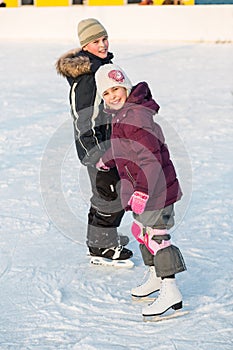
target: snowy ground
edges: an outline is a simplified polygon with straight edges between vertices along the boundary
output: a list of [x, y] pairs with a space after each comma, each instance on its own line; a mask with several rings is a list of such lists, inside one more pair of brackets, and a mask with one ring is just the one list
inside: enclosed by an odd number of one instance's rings
[[[1, 41], [0, 68], [1, 84], [0, 97], [1, 161], [0, 194], [1, 200], [0, 231], [0, 346], [1, 350], [82, 350], [140, 350], [144, 349], [169, 350], [229, 350], [233, 348], [233, 294], [232, 185], [233, 79], [232, 75], [233, 45], [209, 44], [142, 44], [112, 43], [111, 49], [115, 54], [115, 62], [122, 65], [134, 82], [141, 80], [148, 81], [161, 108], [158, 120], [164, 129], [185, 195], [177, 207], [177, 224], [172, 233], [174, 243], [180, 247], [185, 258], [188, 270], [176, 277], [182, 293], [185, 307], [191, 311], [188, 316], [160, 323], [143, 323], [141, 313], [142, 303], [131, 301], [130, 291], [143, 277], [144, 269], [137, 245], [131, 236], [130, 246], [134, 252], [135, 267], [131, 269], [117, 269], [90, 266], [86, 254], [85, 238], [86, 216], [88, 211], [89, 185], [84, 167], [80, 166], [74, 149], [73, 134], [68, 102], [68, 87], [64, 79], [56, 75], [54, 64], [57, 57], [68, 49], [74, 47], [73, 43], [13, 42]], [[131, 214], [126, 214], [120, 232], [130, 235]]]

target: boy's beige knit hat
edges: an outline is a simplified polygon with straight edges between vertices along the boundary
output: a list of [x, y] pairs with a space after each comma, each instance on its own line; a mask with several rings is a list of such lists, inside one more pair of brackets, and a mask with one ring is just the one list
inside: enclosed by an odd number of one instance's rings
[[96, 40], [103, 36], [108, 36], [106, 29], [103, 26], [99, 21], [93, 18], [89, 18], [83, 20], [79, 22], [78, 27], [78, 35], [81, 47], [82, 46], [83, 47], [89, 43]]

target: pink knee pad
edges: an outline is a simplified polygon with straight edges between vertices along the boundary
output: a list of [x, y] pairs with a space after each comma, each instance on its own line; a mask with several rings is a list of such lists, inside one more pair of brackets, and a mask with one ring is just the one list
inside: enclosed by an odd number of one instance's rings
[[152, 240], [153, 237], [158, 236], [167, 235], [167, 230], [162, 230], [147, 228], [147, 231], [144, 238], [144, 243], [149, 251], [152, 253], [150, 254], [156, 255], [157, 251], [165, 248], [171, 245], [171, 241], [169, 240], [162, 240], [161, 243], [156, 242], [153, 238]]
[[131, 231], [133, 235], [140, 244], [144, 244], [144, 240], [143, 229], [144, 228], [143, 225], [136, 221], [134, 221], [131, 227]]

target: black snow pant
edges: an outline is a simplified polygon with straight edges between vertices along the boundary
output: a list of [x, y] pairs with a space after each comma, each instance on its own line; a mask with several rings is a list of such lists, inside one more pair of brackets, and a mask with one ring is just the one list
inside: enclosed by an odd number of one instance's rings
[[121, 203], [120, 196], [120, 179], [116, 168], [113, 168], [108, 171], [98, 171], [96, 168], [88, 166], [87, 168], [91, 184], [92, 191], [91, 204], [88, 215], [87, 244], [88, 247], [108, 248], [119, 245], [117, 228], [119, 227], [124, 213]]

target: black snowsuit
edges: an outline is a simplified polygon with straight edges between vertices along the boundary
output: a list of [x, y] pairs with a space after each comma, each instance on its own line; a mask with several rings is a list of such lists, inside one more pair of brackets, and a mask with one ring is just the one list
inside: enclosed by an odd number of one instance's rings
[[113, 55], [111, 52], [104, 60], [86, 51], [76, 49], [67, 53], [60, 57], [56, 64], [57, 72], [67, 78], [70, 86], [70, 103], [73, 120], [75, 144], [78, 156], [82, 164], [86, 166], [89, 174], [92, 190], [91, 205], [88, 216], [87, 244], [89, 247], [108, 248], [119, 245], [118, 238], [117, 227], [119, 226], [124, 213], [118, 193], [119, 177], [116, 168], [112, 168], [109, 172], [98, 171], [95, 166], [96, 163], [110, 146], [111, 121], [106, 119], [106, 115], [103, 112], [103, 105], [101, 100], [96, 93], [95, 73], [100, 66], [111, 62]]

